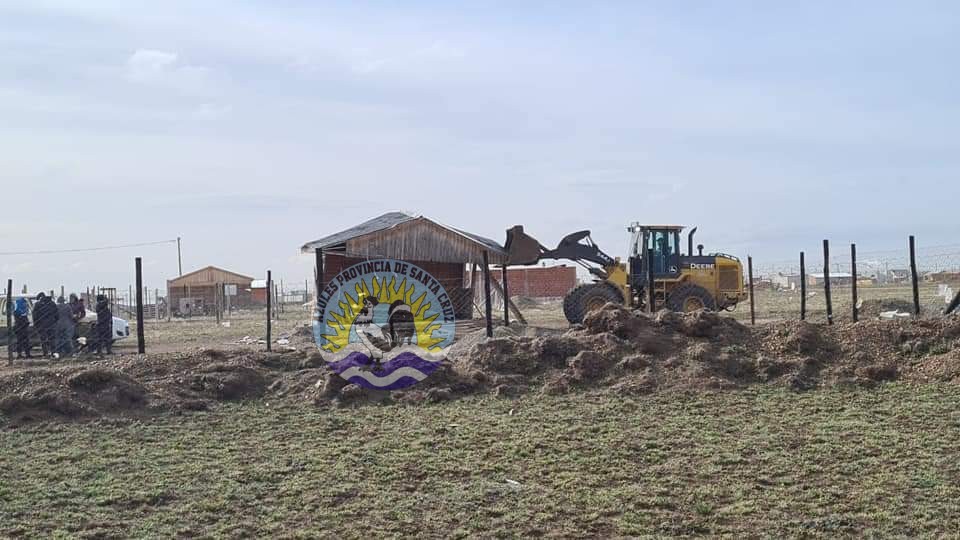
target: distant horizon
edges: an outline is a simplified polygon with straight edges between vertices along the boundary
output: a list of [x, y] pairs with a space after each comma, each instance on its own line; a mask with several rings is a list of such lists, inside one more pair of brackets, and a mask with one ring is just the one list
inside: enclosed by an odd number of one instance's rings
[[[858, 275], [866, 277], [876, 274], [881, 266], [885, 266], [884, 270], [904, 269], [909, 267], [909, 253], [906, 244], [901, 248], [880, 249], [868, 251], [858, 250]], [[927, 273], [953, 269], [960, 272], [960, 243], [935, 246], [917, 245], [918, 272]], [[98, 282], [94, 280], [73, 280], [68, 278], [52, 287], [48, 286], [37, 288], [31, 285], [29, 277], [23, 282], [14, 277], [14, 290], [16, 294], [25, 283], [32, 292], [59, 291], [62, 284], [69, 292], [80, 293], [90, 286], [117, 288], [119, 292], [125, 292], [134, 282], [134, 252], [130, 251], [129, 261], [129, 278], [121, 283]], [[161, 266], [161, 259], [167, 267], [172, 261], [173, 273], [160, 279], [144, 280], [145, 285], [152, 293], [155, 289], [165, 293], [167, 281], [178, 278], [176, 245], [175, 240], [171, 251], [164, 257], [159, 257], [154, 253], [149, 257], [144, 257], [145, 267], [148, 260], [153, 267]], [[799, 266], [799, 251], [794, 259], [772, 260], [753, 258], [756, 277], [781, 273], [797, 273]], [[309, 274], [296, 277], [284, 276], [274, 273], [274, 282], [284, 281], [286, 291], [302, 289], [305, 279], [312, 290], [314, 258], [312, 254], [298, 254], [304, 265], [309, 265]], [[185, 249], [183, 275], [211, 266], [253, 277], [253, 281], [266, 279], [266, 270], [260, 275], [241, 268], [229, 267], [214, 261], [189, 265]], [[849, 272], [849, 244], [831, 244], [831, 270]], [[823, 272], [822, 248], [806, 251], [807, 269], [808, 276]], [[580, 280], [590, 277], [577, 263], [567, 260], [546, 260], [534, 265], [516, 265], [518, 267], [566, 265], [576, 267]], [[604, 251], [625, 261], [625, 254], [600, 246]], [[56, 258], [75, 254], [32, 255], [31, 259], [51, 257]], [[9, 256], [0, 255], [0, 263], [4, 263]], [[181, 239], [185, 248], [189, 245], [186, 239]], [[744, 254], [741, 258], [744, 264], [748, 255]], [[5, 284], [0, 296], [6, 293]], [[712, 252], [707, 247], [704, 252]]]

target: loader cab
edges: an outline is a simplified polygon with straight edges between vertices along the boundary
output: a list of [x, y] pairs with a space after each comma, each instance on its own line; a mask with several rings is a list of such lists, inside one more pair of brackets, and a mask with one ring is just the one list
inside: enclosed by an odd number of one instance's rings
[[636, 286], [647, 282], [648, 256], [652, 256], [654, 279], [672, 279], [680, 277], [680, 258], [681, 254], [680, 239], [681, 226], [671, 225], [641, 225], [634, 223], [627, 230], [632, 233], [630, 249], [630, 273]]

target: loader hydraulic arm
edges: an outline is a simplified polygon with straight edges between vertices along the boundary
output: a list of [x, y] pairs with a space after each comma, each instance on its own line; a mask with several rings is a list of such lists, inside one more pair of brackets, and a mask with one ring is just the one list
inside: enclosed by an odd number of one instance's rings
[[592, 274], [603, 277], [619, 264], [617, 260], [604, 252], [590, 239], [590, 231], [586, 230], [573, 233], [563, 238], [555, 249], [548, 249], [523, 231], [523, 227], [518, 225], [507, 231], [506, 249], [508, 253], [508, 264], [527, 265], [534, 264], [544, 259], [566, 259], [580, 263], [589, 262], [600, 266], [603, 270], [593, 267], [587, 267]]

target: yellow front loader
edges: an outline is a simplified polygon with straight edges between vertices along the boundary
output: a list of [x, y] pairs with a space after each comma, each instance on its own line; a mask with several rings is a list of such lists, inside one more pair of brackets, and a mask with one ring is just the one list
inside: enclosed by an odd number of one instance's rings
[[688, 248], [686, 256], [680, 250], [680, 233], [684, 227], [671, 225], [642, 225], [634, 223], [627, 229], [632, 235], [629, 259], [627, 264], [604, 253], [590, 238], [590, 231], [580, 231], [564, 237], [555, 249], [550, 250], [525, 233], [522, 226], [515, 226], [507, 231], [506, 248], [508, 252], [508, 265], [529, 265], [545, 259], [568, 259], [583, 265], [596, 278], [594, 282], [577, 286], [564, 298], [564, 314], [571, 323], [581, 323], [586, 313], [611, 302], [632, 307], [646, 308], [651, 297], [649, 285], [652, 276], [654, 309], [667, 308], [675, 311], [686, 312], [702, 309], [710, 310], [731, 309], [748, 297], [744, 289], [742, 264], [736, 257], [720, 253], [702, 254], [703, 246], [698, 246], [698, 254], [693, 254], [693, 237], [696, 227], [687, 236]]

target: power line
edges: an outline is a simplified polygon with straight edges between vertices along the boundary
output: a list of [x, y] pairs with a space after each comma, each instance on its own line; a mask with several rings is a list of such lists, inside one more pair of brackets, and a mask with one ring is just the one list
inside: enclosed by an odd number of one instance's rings
[[0, 256], [34, 255], [57, 254], [100, 251], [150, 246], [165, 244], [178, 243], [177, 239], [152, 242], [99, 247], [87, 248], [80, 248], [57, 250], [43, 250], [15, 252], [0, 252]]

